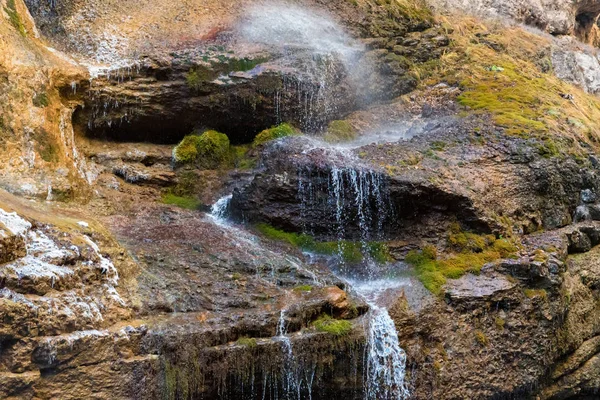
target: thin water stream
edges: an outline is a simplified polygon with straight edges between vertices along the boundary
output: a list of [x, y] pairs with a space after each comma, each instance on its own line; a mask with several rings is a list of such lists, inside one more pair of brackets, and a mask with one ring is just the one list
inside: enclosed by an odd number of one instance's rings
[[[348, 282], [351, 288], [369, 304], [370, 308], [368, 316], [367, 343], [364, 360], [364, 392], [365, 400], [399, 400], [408, 398], [409, 393], [405, 380], [406, 354], [400, 345], [395, 325], [388, 312], [389, 299], [397, 298], [401, 290], [411, 285], [410, 280], [401, 278], [391, 279], [378, 276], [379, 266], [372, 260], [367, 260], [368, 270], [364, 273], [351, 273], [344, 264], [341, 257], [337, 257], [338, 263], [332, 268], [332, 272]], [[347, 224], [357, 222], [361, 231], [361, 239], [365, 244], [374, 236], [383, 223], [387, 202], [385, 196], [386, 190], [382, 186], [382, 181], [373, 172], [332, 169], [329, 185], [329, 202], [335, 205], [338, 237], [341, 244]], [[298, 367], [294, 362], [293, 348], [286, 329], [285, 310], [282, 310], [277, 332], [277, 339], [282, 342], [284, 391], [280, 397], [284, 399], [301, 399], [302, 383], [298, 377]], [[212, 209], [211, 217], [225, 225], [227, 216], [227, 210], [231, 196], [226, 196], [215, 203]], [[315, 199], [309, 199], [313, 189], [305, 182], [304, 186], [299, 187], [299, 195], [308, 197], [303, 199], [305, 209], [319, 205]], [[356, 221], [350, 221], [346, 218], [345, 208], [349, 206], [354, 208]], [[373, 212], [373, 206], [377, 207], [377, 218]], [[305, 383], [312, 391], [312, 384]], [[373, 218], [381, 219], [373, 224]]]

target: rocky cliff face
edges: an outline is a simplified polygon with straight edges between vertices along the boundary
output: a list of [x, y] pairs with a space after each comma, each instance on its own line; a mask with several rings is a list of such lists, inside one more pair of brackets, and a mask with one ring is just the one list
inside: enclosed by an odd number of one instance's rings
[[85, 161], [78, 156], [71, 127], [72, 107], [62, 102], [60, 92], [64, 87], [70, 87], [71, 82], [81, 80], [85, 75], [84, 69], [65, 56], [55, 52], [41, 41], [33, 21], [24, 3], [20, 1], [7, 1], [2, 4], [3, 19], [0, 28], [2, 33], [0, 62], [2, 106], [0, 124], [0, 133], [3, 142], [2, 157], [4, 167], [1, 173], [2, 185], [15, 192], [38, 197], [71, 197], [83, 189], [85, 176], [82, 168]]
[[[382, 307], [390, 311], [387, 338], [396, 335], [407, 356], [402, 376], [412, 399], [595, 398], [600, 388], [597, 264], [600, 227], [598, 136], [600, 113], [596, 25], [600, 7], [592, 1], [492, 2], [434, 2], [433, 9], [419, 0], [257, 2], [63, 1], [5, 0], [0, 2], [0, 246], [0, 397], [29, 399], [132, 398], [150, 399], [245, 398], [382, 398], [402, 391], [383, 376], [365, 381], [373, 372], [373, 314]], [[193, 162], [174, 161], [173, 146], [189, 133], [209, 129], [223, 131], [230, 140], [220, 159], [198, 147]], [[285, 121], [304, 134], [252, 143], [260, 132]], [[548, 32], [483, 20], [480, 16], [510, 18]]]
[[487, 17], [498, 17], [510, 19], [536, 27], [553, 35], [573, 35], [585, 42], [595, 40], [597, 28], [596, 24], [600, 11], [600, 7], [595, 1], [559, 0], [524, 1], [489, 1], [466, 0], [458, 2], [433, 1], [442, 10], [457, 9]]

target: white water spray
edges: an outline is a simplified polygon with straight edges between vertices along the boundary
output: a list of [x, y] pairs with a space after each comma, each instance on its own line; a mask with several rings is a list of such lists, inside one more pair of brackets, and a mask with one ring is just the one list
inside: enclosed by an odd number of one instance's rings
[[[273, 65], [277, 65], [276, 69], [284, 72], [282, 86], [275, 92], [275, 116], [278, 121], [290, 117], [287, 110], [283, 109], [283, 105], [290, 101], [295, 101], [297, 106], [294, 116], [302, 124], [302, 128], [309, 131], [317, 131], [323, 128], [324, 117], [337, 114], [339, 104], [367, 91], [363, 84], [366, 78], [373, 75], [373, 69], [365, 62], [359, 62], [365, 51], [364, 45], [350, 36], [333, 16], [319, 9], [313, 9], [291, 4], [274, 1], [251, 7], [244, 14], [244, 18], [238, 25], [237, 34], [244, 46], [268, 52], [277, 56]], [[350, 82], [350, 87], [340, 91], [341, 81]], [[290, 98], [295, 92], [297, 99]]]
[[405, 382], [406, 363], [407, 359], [405, 351], [400, 346], [397, 332], [394, 322], [391, 318], [386, 307], [386, 300], [394, 299], [406, 288], [412, 286], [411, 280], [404, 278], [390, 279], [377, 278], [369, 280], [348, 280], [352, 287], [370, 305], [367, 339], [367, 346], [365, 350], [364, 373], [364, 400], [400, 400], [408, 398], [410, 394]]
[[227, 196], [220, 198], [217, 202], [212, 205], [210, 215], [216, 220], [222, 222], [226, 220], [227, 213], [230, 202], [232, 198], [232, 195], [227, 195]]
[[371, 304], [368, 338], [366, 355], [365, 388], [365, 400], [392, 400], [405, 399], [410, 395], [405, 383], [406, 354], [400, 346], [395, 325], [387, 310]]
[[332, 16], [318, 9], [310, 9], [293, 4], [277, 2], [268, 3], [252, 7], [246, 11], [244, 20], [239, 29], [242, 37], [250, 43], [263, 45], [273, 50], [285, 52], [291, 57], [295, 51], [309, 51], [314, 55], [326, 56], [334, 54], [339, 56], [342, 61], [348, 65], [356, 61], [357, 55], [364, 50], [363, 45], [346, 33], [344, 29], [336, 22]]

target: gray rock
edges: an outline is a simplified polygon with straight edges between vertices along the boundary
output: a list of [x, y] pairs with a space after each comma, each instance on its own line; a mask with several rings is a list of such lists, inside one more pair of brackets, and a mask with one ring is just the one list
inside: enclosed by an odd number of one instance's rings
[[590, 214], [590, 211], [587, 205], [582, 205], [577, 207], [574, 215], [573, 219], [575, 223], [583, 221], [591, 220], [592, 218]]
[[592, 244], [590, 238], [585, 234], [577, 230], [576, 230], [571, 233], [567, 235], [569, 240], [569, 253], [579, 253], [588, 252], [592, 248]]
[[483, 299], [489, 299], [498, 294], [504, 293], [514, 288], [516, 284], [508, 280], [505, 276], [495, 273], [487, 275], [481, 275], [477, 276], [472, 274], [467, 274], [459, 279], [449, 280], [446, 286], [446, 297], [452, 300]]
[[600, 220], [600, 205], [598, 204], [594, 204], [587, 206], [587, 207], [589, 211], [590, 219], [595, 221]]
[[596, 202], [597, 198], [597, 196], [592, 190], [588, 189], [584, 189], [581, 193], [581, 198], [582, 202], [587, 203], [592, 203]]
[[555, 47], [552, 51], [552, 62], [555, 74], [559, 78], [582, 87], [586, 91], [590, 93], [598, 93], [600, 90], [600, 64], [596, 55], [567, 49], [568, 43], [562, 48]]

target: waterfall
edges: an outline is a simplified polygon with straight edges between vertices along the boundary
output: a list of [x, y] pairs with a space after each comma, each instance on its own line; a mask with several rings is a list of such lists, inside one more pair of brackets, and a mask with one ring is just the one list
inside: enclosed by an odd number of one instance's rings
[[[283, 69], [296, 71], [295, 75], [285, 74], [282, 78], [282, 87], [275, 92], [275, 116], [278, 122], [290, 118], [292, 110], [283, 109], [286, 99], [295, 102], [298, 108], [294, 115], [304, 131], [317, 131], [325, 128], [326, 116], [337, 115], [339, 100], [348, 100], [348, 96], [354, 97], [365, 77], [373, 74], [372, 68], [363, 68], [359, 68], [359, 60], [363, 55], [365, 49], [363, 44], [349, 35], [341, 25], [336, 22], [335, 17], [319, 9], [312, 9], [280, 1], [268, 1], [248, 8], [242, 23], [236, 28], [237, 36], [249, 45], [260, 46], [272, 53], [280, 56], [278, 62]], [[352, 87], [346, 92], [338, 90], [345, 77]], [[292, 98], [296, 93], [297, 99]]]
[[[360, 167], [337, 167], [333, 166], [325, 177], [322, 172], [306, 167], [298, 167], [298, 187], [297, 191], [300, 204], [300, 211], [304, 232], [312, 235], [314, 227], [310, 223], [325, 209], [331, 214], [332, 230], [338, 242], [340, 259], [344, 251], [344, 240], [350, 235], [352, 230], [358, 230], [359, 238], [365, 256], [368, 261], [369, 255], [368, 246], [370, 241], [382, 239], [384, 224], [393, 218], [394, 212], [389, 195], [389, 191], [381, 173]], [[345, 265], [340, 265], [343, 270], [347, 269]]]
[[366, 355], [365, 388], [365, 400], [388, 400], [405, 399], [410, 395], [404, 381], [406, 362], [406, 354], [399, 344], [397, 332], [393, 321], [385, 308], [381, 308], [371, 303], [371, 307]]
[[282, 374], [284, 375], [282, 383], [283, 383], [283, 399], [292, 399], [296, 397], [301, 400], [301, 383], [296, 375], [297, 369], [294, 360], [293, 349], [291, 341], [287, 334], [287, 328], [285, 318], [285, 309], [281, 309], [280, 316], [277, 328], [277, 338], [281, 341], [283, 349], [283, 357]]
[[[338, 240], [341, 253], [344, 242], [351, 230], [357, 230], [365, 251], [369, 241], [381, 238], [384, 225], [394, 214], [388, 189], [382, 174], [365, 168], [333, 167], [327, 172], [306, 167], [298, 169], [298, 195], [301, 205], [302, 220], [310, 221], [309, 216], [320, 215], [324, 209], [331, 213], [332, 229]], [[408, 280], [398, 279], [378, 278], [376, 262], [367, 259], [369, 266], [374, 266], [375, 270], [366, 274], [349, 274], [341, 256], [337, 274], [341, 279], [346, 279], [353, 290], [367, 301], [370, 307], [364, 357], [363, 390], [365, 400], [403, 400], [410, 396], [405, 380], [406, 354], [400, 345], [395, 325], [382, 301], [383, 296], [391, 290], [399, 290], [411, 284]], [[306, 392], [311, 398], [315, 369], [304, 369], [295, 359], [291, 339], [287, 332], [286, 310], [281, 310], [275, 338], [282, 346], [282, 360], [279, 385], [271, 386], [273, 398], [285, 400], [301, 399]], [[226, 196], [217, 201], [211, 208], [211, 217], [220, 224], [225, 224], [231, 196]], [[303, 228], [310, 234], [312, 227], [308, 223]]]
[[215, 219], [222, 222], [226, 220], [228, 210], [230, 202], [233, 196], [230, 194], [219, 199], [217, 202], [212, 205], [210, 215]]
[[395, 325], [386, 308], [378, 304], [381, 296], [389, 289], [403, 287], [407, 282], [384, 279], [376, 279], [377, 275], [376, 265], [373, 260], [367, 259], [367, 281], [356, 281], [356, 273], [350, 273], [345, 265], [341, 256], [343, 249], [343, 242], [353, 224], [358, 227], [364, 254], [368, 257], [367, 245], [369, 240], [381, 238], [384, 223], [394, 215], [388, 191], [380, 173], [361, 168], [343, 167], [345, 168], [331, 167], [326, 188], [315, 187], [314, 181], [323, 182], [314, 171], [303, 167], [298, 170], [298, 193], [301, 203], [301, 212], [304, 217], [323, 207], [323, 200], [319, 198], [319, 193], [327, 193], [326, 202], [333, 214], [341, 261], [338, 271], [342, 278], [348, 278], [353, 289], [366, 300], [371, 309], [369, 314], [367, 343], [364, 364], [364, 396], [366, 400], [400, 400], [409, 397], [409, 392], [405, 383], [406, 354], [400, 345]]
[[365, 349], [364, 366], [364, 400], [400, 400], [408, 398], [410, 394], [405, 382], [406, 363], [407, 359], [405, 351], [400, 347], [397, 331], [394, 322], [391, 318], [386, 307], [382, 305], [390, 292], [398, 293], [405, 288], [411, 286], [410, 280], [403, 278], [394, 279], [384, 278], [366, 280], [348, 280], [352, 287], [369, 304], [370, 310], [368, 316], [367, 345]]

